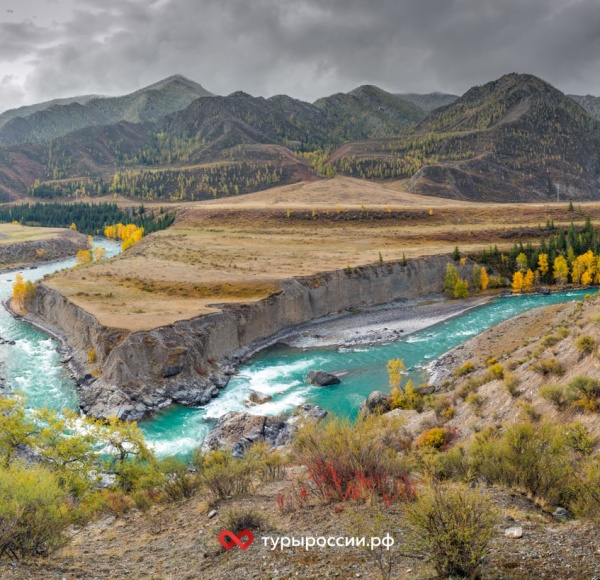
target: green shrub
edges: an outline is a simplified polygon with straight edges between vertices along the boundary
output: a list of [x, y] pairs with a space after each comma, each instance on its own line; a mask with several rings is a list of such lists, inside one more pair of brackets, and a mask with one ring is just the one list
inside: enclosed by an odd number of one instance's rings
[[161, 461], [159, 467], [160, 471], [166, 475], [166, 482], [162, 485], [163, 492], [168, 499], [172, 501], [177, 501], [193, 497], [198, 492], [201, 482], [197, 474], [190, 472], [186, 463], [173, 457], [168, 457]]
[[234, 496], [243, 496], [248, 494], [253, 488], [254, 463], [244, 458], [240, 459], [235, 458], [230, 451], [217, 450], [205, 455], [199, 452], [194, 453], [192, 462], [196, 469], [201, 482], [216, 498], [223, 499]]
[[560, 363], [553, 358], [550, 358], [545, 360], [538, 363], [532, 364], [530, 368], [535, 372], [544, 376], [551, 374], [554, 374], [558, 376], [563, 376], [566, 372]]
[[461, 481], [467, 483], [473, 480], [474, 473], [472, 468], [470, 456], [462, 445], [457, 445], [449, 449], [443, 453], [425, 454], [420, 457], [423, 463], [423, 471], [438, 481], [449, 480]]
[[67, 493], [59, 486], [56, 476], [44, 467], [33, 465], [27, 468], [15, 463], [8, 468], [0, 470], [0, 556], [7, 555], [15, 559], [37, 556], [46, 556], [67, 543], [65, 532], [71, 521]]
[[432, 564], [440, 578], [456, 577], [471, 578], [480, 578], [490, 542], [493, 537], [497, 516], [491, 502], [483, 491], [479, 489], [472, 490], [461, 484], [448, 484], [429, 487], [422, 492], [417, 501], [406, 507], [406, 514], [411, 527], [410, 533], [413, 547]]
[[557, 385], [545, 385], [540, 388], [539, 393], [542, 397], [552, 404], [557, 410], [562, 411], [568, 406], [568, 401], [564, 387]]
[[571, 404], [590, 412], [600, 412], [600, 381], [591, 377], [577, 376], [569, 382], [567, 389], [567, 397]]
[[469, 404], [473, 408], [475, 412], [479, 412], [479, 411], [483, 404], [484, 400], [482, 396], [476, 393], [471, 393], [465, 398], [465, 403]]
[[475, 392], [482, 386], [490, 382], [494, 379], [490, 372], [486, 372], [485, 374], [479, 377], [475, 377], [468, 379], [458, 390], [457, 388], [456, 394], [459, 398], [464, 399], [471, 393]]
[[591, 354], [593, 351], [595, 346], [595, 342], [594, 338], [589, 335], [582, 335], [577, 338], [575, 344], [579, 351], [585, 354]]
[[451, 399], [447, 397], [439, 397], [435, 399], [433, 406], [436, 416], [443, 419], [448, 420], [452, 419], [454, 417], [456, 410], [452, 403]]
[[520, 395], [520, 391], [518, 389], [518, 378], [512, 372], [505, 371], [504, 376], [504, 385], [507, 392], [514, 398], [518, 397]]
[[578, 494], [576, 499], [573, 503], [573, 510], [578, 516], [592, 519], [598, 521], [600, 520], [600, 456], [596, 456], [589, 459], [584, 465], [578, 488]]
[[271, 449], [265, 442], [256, 442], [249, 450], [246, 455], [249, 461], [255, 462], [255, 471], [263, 482], [269, 482], [278, 481], [284, 478], [285, 474], [285, 469], [289, 461], [283, 454], [276, 450]]
[[543, 337], [543, 338], [541, 342], [542, 346], [546, 347], [550, 347], [553, 346], [562, 340], [562, 338], [556, 335], [552, 334], [548, 334]]
[[513, 488], [523, 489], [535, 497], [542, 497], [555, 504], [565, 505], [572, 497], [573, 456], [570, 447], [566, 444], [563, 429], [558, 426], [545, 422], [538, 424], [524, 422], [509, 426], [502, 435], [495, 429], [489, 428], [477, 435], [471, 448], [473, 467], [477, 473], [490, 483], [497, 483]]
[[565, 433], [564, 433], [566, 444], [574, 450], [584, 455], [590, 455], [594, 449], [595, 445], [595, 439], [590, 436], [588, 431], [585, 426], [578, 422], [576, 422], [565, 426]]
[[523, 416], [531, 421], [536, 422], [540, 420], [542, 415], [536, 408], [533, 404], [527, 401], [522, 401], [519, 405], [521, 412]]

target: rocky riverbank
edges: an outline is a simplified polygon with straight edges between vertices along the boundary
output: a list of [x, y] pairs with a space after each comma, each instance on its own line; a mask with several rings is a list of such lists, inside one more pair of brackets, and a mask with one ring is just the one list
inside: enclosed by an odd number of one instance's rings
[[20, 268], [24, 266], [50, 262], [76, 255], [78, 251], [87, 248], [87, 236], [72, 230], [64, 230], [54, 237], [50, 237], [46, 239], [8, 243], [0, 243], [0, 268], [5, 271], [9, 269]]
[[[81, 406], [84, 412], [96, 416], [116, 415], [125, 419], [140, 419], [172, 403], [203, 405], [210, 401], [227, 383], [236, 365], [259, 350], [288, 336], [300, 325], [331, 315], [345, 315], [337, 318], [338, 324], [345, 325], [346, 336], [358, 319], [349, 313], [355, 310], [402, 301], [411, 301], [442, 291], [448, 256], [435, 256], [402, 263], [389, 263], [324, 273], [310, 277], [282, 280], [282, 291], [265, 299], [249, 304], [222, 305], [219, 313], [203, 316], [147, 331], [131, 332], [103, 326], [91, 315], [69, 301], [57, 291], [40, 284], [30, 307], [31, 320], [39, 321], [61, 334], [73, 350], [73, 357], [94, 377], [81, 388]], [[442, 313], [431, 307], [422, 319], [436, 322], [441, 315], [448, 317], [476, 304], [471, 302], [448, 306], [440, 301]], [[417, 325], [416, 318], [409, 316], [413, 303], [405, 303], [406, 309], [400, 309], [402, 326]], [[372, 341], [373, 328], [382, 322], [372, 322], [368, 314], [364, 320], [364, 342]], [[382, 339], [393, 339], [391, 320], [387, 320], [380, 333]], [[473, 264], [458, 266], [461, 277], [467, 277]], [[373, 316], [393, 317], [392, 310], [380, 309]]]

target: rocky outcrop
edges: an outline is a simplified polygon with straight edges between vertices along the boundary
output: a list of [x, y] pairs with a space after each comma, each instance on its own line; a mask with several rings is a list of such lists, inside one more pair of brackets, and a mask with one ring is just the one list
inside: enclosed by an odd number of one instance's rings
[[316, 405], [301, 405], [290, 418], [253, 415], [246, 412], [230, 412], [220, 418], [213, 429], [207, 436], [202, 445], [202, 450], [206, 452], [218, 449], [231, 451], [235, 457], [242, 457], [246, 449], [256, 442], [263, 441], [272, 448], [281, 447], [291, 442], [298, 427], [303, 420], [320, 420], [328, 413]]
[[19, 242], [18, 243], [0, 244], [0, 267], [4, 268], [9, 266], [56, 260], [70, 256], [74, 256], [79, 250], [87, 249], [87, 236], [73, 231], [65, 231], [56, 237], [43, 240]]
[[[222, 305], [221, 312], [174, 323], [168, 326], [134, 333], [103, 327], [92, 316], [70, 302], [57, 291], [41, 284], [29, 308], [32, 314], [62, 331], [80, 361], [86, 361], [88, 352], [93, 348], [102, 373], [98, 379], [82, 387], [81, 406], [84, 412], [96, 416], [116, 415], [125, 419], [139, 419], [173, 402], [189, 405], [205, 405], [227, 384], [235, 365], [266, 345], [271, 344], [296, 325], [348, 309], [388, 303], [403, 299], [410, 299], [442, 291], [448, 257], [436, 256], [412, 261], [407, 264], [389, 263], [324, 273], [316, 276], [283, 280], [281, 292], [251, 304]], [[472, 264], [458, 267], [460, 276], [466, 279]]]
[[361, 405], [359, 412], [361, 414], [367, 415], [372, 414], [381, 414], [389, 412], [391, 409], [391, 399], [390, 394], [380, 391], [375, 391], [370, 393], [366, 400]]
[[255, 391], [251, 391], [251, 392], [245, 404], [252, 405], [259, 405], [264, 404], [272, 400], [272, 396], [262, 393]]
[[307, 378], [308, 382], [313, 385], [322, 387], [325, 386], [340, 384], [341, 380], [334, 374], [323, 371], [318, 371], [312, 370], [308, 372]]

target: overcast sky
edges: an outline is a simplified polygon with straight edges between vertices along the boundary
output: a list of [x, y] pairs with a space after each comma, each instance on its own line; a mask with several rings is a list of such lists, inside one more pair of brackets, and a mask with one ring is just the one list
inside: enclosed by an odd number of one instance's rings
[[482, 84], [511, 71], [534, 73], [568, 93], [600, 95], [600, 0], [0, 0], [0, 110], [53, 98], [85, 94], [124, 94], [178, 72], [223, 95], [238, 90], [265, 96], [281, 93], [308, 100], [369, 83], [394, 92], [427, 92], [436, 90], [461, 94], [474, 84]]

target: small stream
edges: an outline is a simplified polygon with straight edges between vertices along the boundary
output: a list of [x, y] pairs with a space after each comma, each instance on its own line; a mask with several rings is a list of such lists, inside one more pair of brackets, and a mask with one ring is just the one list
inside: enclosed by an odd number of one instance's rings
[[[417, 384], [426, 379], [422, 366], [459, 344], [507, 319], [534, 308], [581, 299], [590, 291], [578, 290], [547, 295], [530, 295], [496, 299], [448, 320], [409, 335], [395, 342], [370, 346], [302, 349], [277, 346], [261, 352], [248, 363], [240, 367], [238, 373], [216, 399], [204, 407], [197, 408], [174, 406], [139, 424], [147, 439], [159, 455], [189, 455], [201, 442], [219, 417], [228, 412], [245, 410], [258, 414], [277, 414], [291, 411], [295, 406], [307, 402], [316, 404], [334, 413], [354, 417], [362, 401], [374, 390], [388, 390], [387, 361], [394, 358], [402, 358]], [[16, 343], [0, 345], [0, 358], [7, 386], [26, 395], [29, 408], [46, 407], [58, 410], [65, 408], [78, 408], [78, 396], [75, 384], [61, 364], [57, 341], [14, 317], [0, 307], [0, 337]], [[306, 375], [311, 368], [334, 372], [345, 372], [340, 385], [324, 388], [314, 387], [306, 383]], [[26, 279], [37, 281], [45, 275], [74, 265], [75, 258], [20, 271]], [[16, 272], [0, 274], [0, 300], [4, 301], [10, 296]], [[270, 395], [273, 400], [260, 406], [248, 407], [244, 403], [252, 390]], [[119, 254], [120, 244], [99, 238], [96, 243], [106, 248], [109, 257]]]

